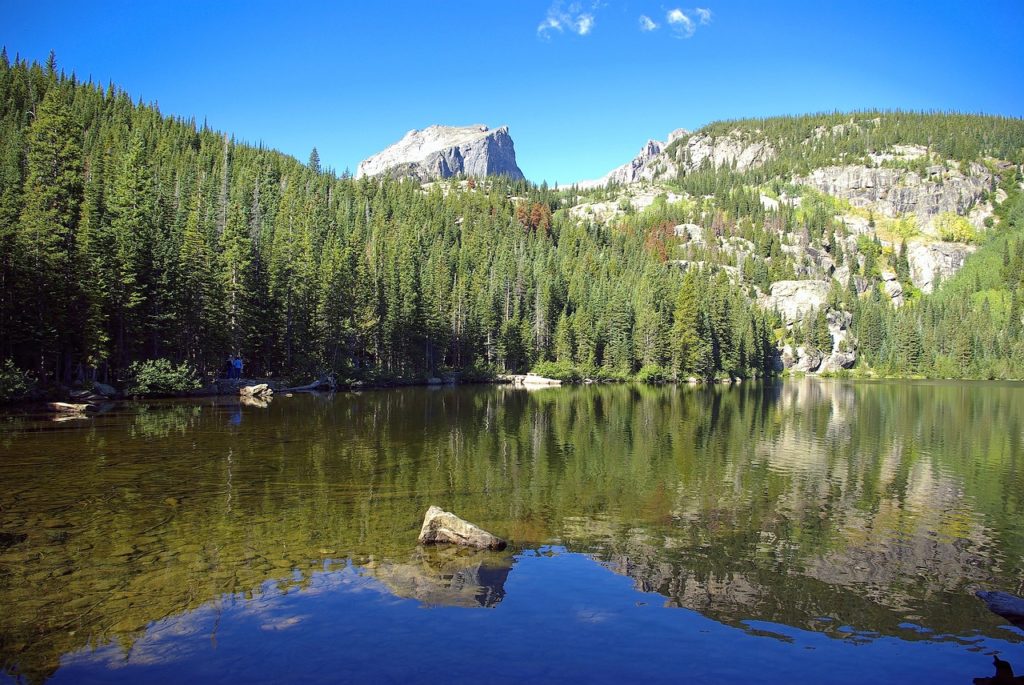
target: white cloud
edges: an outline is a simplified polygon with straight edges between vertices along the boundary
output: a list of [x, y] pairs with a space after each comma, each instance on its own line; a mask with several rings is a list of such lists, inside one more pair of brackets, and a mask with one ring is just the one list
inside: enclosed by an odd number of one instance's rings
[[647, 15], [640, 15], [639, 20], [641, 30], [646, 32], [653, 31], [659, 28], [659, 25], [655, 22]]
[[694, 10], [698, 16], [700, 25], [706, 25], [711, 22], [712, 14], [711, 10], [706, 8], [701, 8], [699, 7]]
[[595, 26], [595, 18], [593, 12], [598, 6], [597, 1], [591, 6], [590, 11], [583, 11], [579, 2], [574, 2], [564, 9], [560, 0], [556, 0], [549, 8], [545, 19], [538, 25], [537, 32], [539, 37], [547, 39], [555, 31], [562, 33], [567, 29], [581, 36], [589, 35]]
[[538, 27], [537, 32], [542, 37], [548, 37], [550, 31], [555, 30], [562, 32], [563, 30], [561, 23], [556, 17], [549, 15]]
[[689, 38], [693, 36], [696, 30], [696, 25], [692, 19], [679, 8], [669, 10], [666, 16], [667, 22], [673, 29], [676, 36], [682, 38]]

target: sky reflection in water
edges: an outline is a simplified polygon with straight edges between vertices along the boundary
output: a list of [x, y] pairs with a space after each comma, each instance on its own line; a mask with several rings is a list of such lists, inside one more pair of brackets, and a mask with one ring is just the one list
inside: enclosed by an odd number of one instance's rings
[[396, 597], [385, 584], [350, 564], [319, 572], [300, 591], [284, 592], [269, 582], [258, 599], [228, 596], [187, 614], [156, 622], [129, 648], [116, 643], [66, 656], [54, 682], [211, 682], [221, 681], [284, 682], [300, 678], [304, 682], [610, 682], [819, 682], [838, 683], [897, 682], [962, 683], [988, 670], [988, 652], [1001, 649], [1005, 658], [1024, 658], [1024, 650], [987, 637], [926, 641], [876, 636], [854, 641], [762, 621], [750, 621], [743, 627], [726, 626], [688, 609], [666, 610], [663, 596], [637, 591], [627, 578], [610, 572], [585, 555], [555, 549], [553, 554], [528, 552], [519, 555], [507, 581], [507, 593], [494, 611], [477, 611]]

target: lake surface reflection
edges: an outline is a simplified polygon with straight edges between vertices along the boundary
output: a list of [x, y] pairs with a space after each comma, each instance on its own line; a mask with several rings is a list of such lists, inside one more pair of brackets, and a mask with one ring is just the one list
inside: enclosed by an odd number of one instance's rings
[[[227, 400], [126, 405], [88, 419], [63, 421], [25, 415], [0, 418], [0, 678], [31, 682], [340, 681], [455, 682], [589, 681], [794, 682], [963, 682], [991, 674], [994, 651], [1024, 671], [1024, 633], [986, 610], [973, 589], [1024, 590], [1024, 385], [989, 383], [848, 383], [811, 380], [727, 388], [608, 386], [527, 391], [498, 387], [415, 389], [275, 399], [263, 408]], [[512, 541], [507, 554], [415, 546], [424, 510], [436, 503]]]

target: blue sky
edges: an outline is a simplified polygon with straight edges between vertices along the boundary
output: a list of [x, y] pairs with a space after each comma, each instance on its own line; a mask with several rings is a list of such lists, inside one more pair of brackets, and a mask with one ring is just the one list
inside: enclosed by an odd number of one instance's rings
[[509, 125], [521, 168], [531, 180], [566, 183], [597, 176], [632, 157], [648, 138], [663, 139], [674, 128], [694, 129], [716, 119], [869, 107], [953, 110], [1023, 116], [1024, 107], [1024, 0], [961, 2], [732, 2], [701, 0], [698, 5], [658, 0], [484, 3], [470, 0], [426, 2], [89, 2], [0, 0], [0, 41], [11, 54], [43, 61], [53, 48], [63, 69], [104, 83], [115, 82], [137, 98], [158, 102], [163, 113], [195, 118], [250, 142], [261, 142], [304, 160], [316, 145], [324, 165], [341, 171], [400, 138], [407, 130], [435, 123]]

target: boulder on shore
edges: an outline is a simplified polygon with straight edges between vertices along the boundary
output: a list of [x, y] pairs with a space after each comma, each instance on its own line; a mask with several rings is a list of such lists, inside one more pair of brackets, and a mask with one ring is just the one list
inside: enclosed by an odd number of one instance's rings
[[418, 544], [430, 544], [447, 543], [472, 547], [480, 549], [503, 550], [507, 545], [506, 541], [462, 519], [451, 512], [447, 512], [436, 506], [432, 506], [427, 510], [418, 539]]
[[990, 611], [1005, 618], [1018, 627], [1024, 628], [1024, 599], [1008, 593], [999, 591], [977, 591], [975, 595], [985, 603]]
[[49, 402], [45, 406], [51, 411], [61, 413], [71, 413], [78, 414], [98, 411], [94, 405], [86, 403]]
[[107, 398], [113, 398], [117, 396], [118, 392], [113, 386], [106, 384], [97, 381], [93, 383], [92, 390], [94, 393]]
[[273, 395], [273, 390], [267, 383], [239, 387], [239, 394], [244, 397], [263, 398], [268, 398]]

